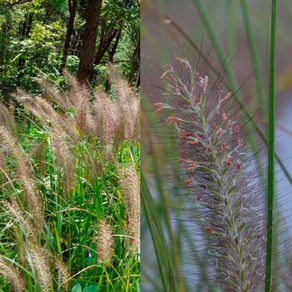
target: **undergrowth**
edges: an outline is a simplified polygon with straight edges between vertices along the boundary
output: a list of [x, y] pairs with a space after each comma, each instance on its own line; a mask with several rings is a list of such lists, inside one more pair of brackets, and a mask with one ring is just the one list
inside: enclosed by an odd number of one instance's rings
[[7, 107], [1, 104], [0, 121], [0, 197], [1, 201], [0, 222], [0, 291], [76, 291], [138, 291], [140, 286], [140, 272], [139, 243], [140, 237], [139, 220], [140, 212], [139, 189], [139, 163], [140, 159], [138, 122], [139, 112], [139, 99], [114, 69], [110, 68], [113, 91], [111, 96], [98, 90], [91, 94], [89, 89], [79, 84], [74, 77], [67, 73], [69, 89], [63, 92], [43, 81], [39, 82], [44, 90], [43, 96], [31, 96], [19, 90], [14, 97], [22, 108], [20, 117], [15, 117]]

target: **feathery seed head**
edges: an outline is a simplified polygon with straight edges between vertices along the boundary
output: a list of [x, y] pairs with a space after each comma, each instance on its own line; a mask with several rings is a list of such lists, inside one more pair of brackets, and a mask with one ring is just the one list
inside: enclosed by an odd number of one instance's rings
[[50, 270], [49, 268], [47, 255], [48, 253], [44, 248], [32, 243], [30, 245], [26, 247], [26, 251], [28, 259], [28, 262], [30, 262], [34, 271], [36, 274], [36, 278], [39, 285], [41, 289], [41, 291], [48, 292], [52, 291], [52, 282]]
[[11, 153], [16, 163], [16, 173], [19, 180], [21, 182], [22, 188], [26, 196], [25, 199], [30, 212], [32, 215], [32, 219], [35, 226], [38, 231], [41, 232], [44, 221], [43, 205], [42, 198], [39, 193], [33, 179], [32, 170], [29, 160], [25, 153], [22, 150], [17, 143], [15, 139], [6, 128], [0, 126], [0, 147], [5, 149]]
[[209, 277], [213, 282], [215, 286], [225, 291], [262, 291], [264, 284], [265, 262], [265, 241], [263, 204], [259, 198], [259, 193], [254, 188], [251, 181], [252, 177], [250, 169], [246, 167], [247, 155], [243, 150], [244, 140], [241, 129], [237, 121], [231, 119], [230, 109], [227, 102], [231, 93], [227, 93], [222, 99], [222, 92], [214, 85], [208, 90], [209, 76], [200, 76], [200, 70], [196, 71], [186, 59], [177, 58], [174, 66], [169, 65], [162, 78], [166, 80], [167, 86], [164, 105], [160, 103], [155, 105], [155, 111], [165, 109], [169, 112], [166, 120], [169, 125], [174, 125], [178, 135], [179, 160], [185, 180], [185, 185], [190, 190], [192, 199], [198, 206], [200, 219], [199, 223], [204, 233], [208, 235], [206, 239], [210, 256], [211, 266]]
[[8, 201], [3, 202], [3, 206], [6, 212], [15, 220], [16, 220], [17, 224], [22, 227], [25, 236], [27, 236], [30, 240], [34, 241], [37, 237], [38, 232], [35, 228], [31, 223], [28, 218], [26, 218], [21, 209], [15, 198], [11, 197]]
[[5, 105], [0, 102], [0, 125], [5, 126], [10, 132], [15, 133], [16, 133], [16, 127], [15, 120], [13, 115], [10, 111]]
[[98, 231], [96, 239], [97, 245], [97, 250], [98, 260], [103, 263], [105, 264], [109, 264], [111, 260], [113, 253], [113, 247], [114, 241], [113, 239], [111, 227], [105, 220], [101, 219], [98, 225]]
[[140, 188], [139, 177], [134, 165], [128, 164], [127, 165], [121, 166], [118, 169], [119, 182], [121, 187], [121, 191], [124, 203], [126, 208], [128, 220], [128, 232], [131, 237], [130, 244], [130, 250], [134, 253], [138, 252], [140, 245]]
[[124, 138], [122, 138], [126, 140], [128, 139], [134, 141], [138, 139], [139, 135], [139, 129], [140, 107], [140, 103], [139, 99], [132, 89], [126, 81], [122, 79], [118, 72], [114, 67], [110, 66], [109, 69], [109, 74], [112, 85], [117, 97], [118, 108], [120, 112], [121, 121], [120, 121], [123, 126], [122, 130], [124, 134]]
[[22, 276], [15, 268], [10, 265], [7, 261], [0, 257], [0, 274], [1, 274], [5, 277], [6, 277], [10, 284], [13, 292], [24, 292], [25, 290], [25, 284]]
[[57, 127], [55, 127], [50, 131], [49, 135], [52, 141], [54, 152], [56, 164], [59, 168], [61, 172], [62, 184], [63, 189], [65, 194], [67, 194], [71, 191], [74, 186], [76, 182], [74, 163], [74, 156], [72, 155], [70, 147], [67, 140], [64, 132]]
[[62, 286], [62, 291], [66, 291], [65, 292], [69, 291], [70, 280], [70, 276], [71, 277], [69, 272], [68, 267], [64, 262], [57, 258], [54, 258], [54, 262], [57, 270], [58, 272], [58, 278], [61, 288]]

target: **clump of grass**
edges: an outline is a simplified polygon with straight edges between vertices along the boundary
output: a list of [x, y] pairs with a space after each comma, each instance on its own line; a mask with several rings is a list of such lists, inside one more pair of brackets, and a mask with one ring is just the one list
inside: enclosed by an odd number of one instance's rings
[[37, 231], [41, 232], [44, 223], [43, 202], [42, 198], [39, 193], [33, 178], [33, 174], [29, 159], [19, 146], [11, 133], [4, 127], [0, 125], [0, 136], [1, 140], [0, 145], [1, 149], [11, 154], [15, 160], [16, 166], [16, 175], [21, 184], [23, 191], [25, 195], [25, 201], [29, 209], [29, 211], [32, 215], [33, 224], [34, 224]]
[[[42, 225], [36, 225], [35, 223], [38, 218], [39, 214], [35, 213], [30, 210], [24, 210], [22, 206], [19, 204], [14, 196], [10, 196], [10, 198], [2, 203], [3, 207], [6, 212], [13, 220], [16, 228], [15, 233], [18, 240], [17, 244], [19, 255], [19, 260], [23, 266], [29, 264], [35, 276], [35, 282], [38, 284], [41, 291], [52, 291], [53, 287], [52, 276], [52, 272], [48, 262], [52, 256], [51, 253], [39, 244], [41, 235], [45, 226], [44, 221], [43, 220]], [[58, 271], [60, 267], [65, 264], [59, 260], [51, 264], [56, 267]], [[20, 283], [25, 282], [21, 278]], [[34, 181], [32, 176], [30, 181]], [[61, 275], [65, 272], [60, 271]], [[44, 212], [41, 217], [44, 218]], [[59, 279], [64, 279], [64, 275], [63, 277]], [[11, 140], [12, 136], [10, 136]]]
[[220, 77], [210, 88], [208, 84], [209, 80], [208, 76], [202, 75], [203, 70], [199, 67], [195, 70], [187, 59], [177, 58], [174, 65], [169, 65], [162, 77], [166, 82], [165, 102], [155, 104], [156, 111], [164, 110], [167, 114], [166, 122], [170, 125], [174, 125], [176, 130], [179, 154], [179, 161], [185, 181], [185, 186], [189, 191], [191, 201], [198, 213], [193, 218], [199, 227], [207, 246], [209, 263], [207, 273], [214, 286], [225, 291], [263, 291], [265, 279], [265, 221], [263, 204], [260, 191], [256, 186], [255, 178], [245, 142], [244, 132], [236, 118], [236, 108], [229, 99], [232, 93], [224, 93], [219, 87]]
[[[4, 182], [1, 186], [1, 201], [3, 205], [0, 214], [0, 223], [5, 227], [0, 233], [0, 239], [6, 242], [0, 246], [0, 253], [6, 257], [15, 259], [15, 267], [22, 273], [26, 291], [69, 291], [89, 286], [95, 289], [114, 289], [118, 291], [135, 290], [139, 289], [139, 257], [130, 257], [134, 244], [128, 245], [128, 238], [135, 240], [135, 256], [137, 253], [139, 232], [135, 233], [127, 231], [128, 213], [120, 194], [121, 182], [117, 179], [119, 166], [130, 163], [137, 165], [139, 161], [139, 150], [137, 128], [138, 112], [134, 113], [136, 120], [130, 123], [130, 112], [126, 113], [119, 108], [119, 95], [124, 91], [123, 104], [127, 100], [135, 102], [137, 111], [139, 101], [137, 97], [133, 96], [127, 84], [120, 81], [124, 87], [117, 93], [112, 96], [97, 91], [93, 94], [86, 88], [79, 84], [73, 76], [67, 74], [69, 82], [69, 91], [61, 92], [51, 85], [44, 83], [45, 97], [28, 95], [20, 90], [15, 94], [16, 99], [24, 106], [20, 120], [24, 127], [16, 122], [17, 138], [12, 129], [0, 124], [0, 171]], [[7, 292], [8, 287], [1, 277], [0, 283]], [[136, 194], [138, 185], [134, 185]]]
[[72, 75], [65, 71], [67, 77], [69, 89], [65, 93], [44, 81], [39, 81], [44, 90], [44, 94], [45, 98], [28, 96], [20, 92], [16, 95], [16, 99], [21, 102], [35, 115], [48, 125], [49, 120], [50, 126], [58, 129], [58, 132], [62, 131], [75, 140], [82, 137], [95, 138], [102, 147], [106, 148], [108, 152], [115, 151], [127, 140], [133, 141], [137, 141], [139, 137], [139, 98], [122, 78], [114, 67], [110, 67], [109, 72], [115, 97], [112, 98], [102, 91], [97, 89], [92, 97], [90, 91], [87, 87], [79, 83]]

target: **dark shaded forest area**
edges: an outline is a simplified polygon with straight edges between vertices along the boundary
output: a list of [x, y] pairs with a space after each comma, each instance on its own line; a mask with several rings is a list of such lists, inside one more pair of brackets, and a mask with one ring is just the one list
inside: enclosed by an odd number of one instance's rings
[[100, 85], [106, 89], [110, 88], [105, 66], [109, 63], [116, 64], [123, 76], [134, 86], [139, 84], [139, 74], [138, 70], [140, 46], [139, 37], [139, 0], [133, 0], [33, 0], [11, 0], [5, 1], [1, 0], [0, 5], [0, 95], [7, 101], [11, 93], [18, 87], [33, 93], [39, 91], [34, 79], [40, 75], [52, 81], [58, 86], [63, 84], [64, 79], [62, 73], [64, 68], [76, 75], [81, 83], [89, 81], [93, 86]]

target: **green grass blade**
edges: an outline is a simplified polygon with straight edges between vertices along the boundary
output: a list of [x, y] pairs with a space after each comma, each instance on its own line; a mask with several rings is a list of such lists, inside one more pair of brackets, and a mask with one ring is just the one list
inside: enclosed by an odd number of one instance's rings
[[273, 228], [274, 210], [275, 188], [275, 109], [276, 105], [275, 101], [276, 91], [276, 27], [277, 5], [277, 0], [272, 0], [271, 25], [270, 53], [269, 92], [269, 109], [268, 148], [268, 195], [267, 218], [267, 244], [266, 267], [265, 292], [270, 292], [272, 285], [272, 262], [273, 240]]
[[[227, 35], [227, 42], [229, 50], [230, 50], [231, 54], [234, 54], [236, 50], [236, 30], [237, 20], [235, 14], [235, 2], [232, 0], [227, 0], [226, 3], [226, 23], [228, 28], [226, 33]], [[233, 63], [229, 64], [232, 66]]]
[[164, 291], [169, 291], [170, 286], [173, 287], [175, 286], [171, 275], [174, 274], [171, 261], [169, 257], [167, 244], [162, 228], [160, 220], [159, 221], [160, 216], [157, 214], [155, 205], [152, 198], [146, 181], [141, 170], [141, 194], [142, 206], [144, 213], [145, 218], [147, 222], [152, 238], [158, 264], [159, 271]]
[[246, 0], [241, 0], [240, 2], [242, 15], [243, 17], [244, 26], [247, 38], [249, 50], [249, 52], [255, 76], [255, 81], [256, 89], [258, 89], [259, 100], [261, 105], [262, 114], [264, 118], [265, 121], [267, 116], [266, 100], [265, 98], [266, 94], [263, 86], [262, 86], [264, 82], [262, 76], [261, 71], [261, 67], [259, 55], [254, 40], [250, 18]]

